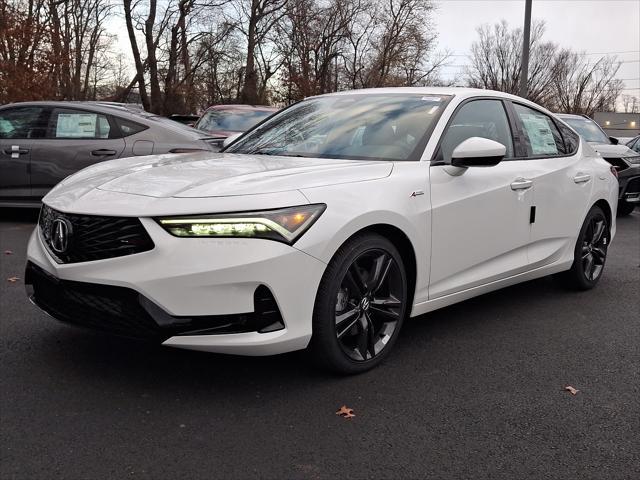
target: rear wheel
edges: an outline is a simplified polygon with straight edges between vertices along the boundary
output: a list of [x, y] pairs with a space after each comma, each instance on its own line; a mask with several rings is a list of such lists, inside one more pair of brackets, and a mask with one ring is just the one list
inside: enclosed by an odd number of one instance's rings
[[314, 307], [313, 334], [309, 348], [313, 361], [322, 367], [342, 373], [351, 374], [363, 372], [377, 365], [385, 358], [395, 342], [406, 312], [407, 292], [407, 282], [403, 262], [395, 246], [387, 239], [376, 234], [365, 234], [353, 238], [341, 247], [329, 264], [321, 282]]
[[610, 240], [610, 233], [607, 219], [603, 211], [595, 205], [587, 215], [578, 237], [574, 252], [574, 261], [570, 270], [564, 273], [563, 278], [568, 286], [582, 290], [587, 290], [593, 288], [601, 277], [603, 272]]

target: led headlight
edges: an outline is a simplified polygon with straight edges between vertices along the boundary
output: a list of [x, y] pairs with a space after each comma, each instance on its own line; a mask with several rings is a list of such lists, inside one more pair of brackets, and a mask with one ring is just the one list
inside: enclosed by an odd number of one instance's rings
[[313, 204], [279, 209], [247, 212], [157, 218], [157, 221], [166, 231], [175, 236], [182, 237], [201, 237], [217, 238], [232, 237], [269, 239], [292, 244], [316, 221], [326, 208], [326, 204]]

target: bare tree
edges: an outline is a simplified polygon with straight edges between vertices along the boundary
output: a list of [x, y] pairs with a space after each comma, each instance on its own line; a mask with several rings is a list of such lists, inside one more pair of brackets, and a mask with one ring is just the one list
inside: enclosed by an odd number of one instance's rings
[[[505, 20], [492, 26], [484, 25], [477, 29], [479, 39], [472, 44], [471, 53], [471, 66], [467, 69], [468, 85], [472, 87], [498, 90], [517, 95], [519, 91], [519, 82], [522, 64], [521, 56], [523, 36], [521, 28], [510, 29]], [[544, 22], [534, 22], [531, 30], [528, 87], [528, 98], [534, 102], [543, 103], [547, 102], [550, 96], [554, 73], [554, 64], [558, 46], [552, 42], [542, 42], [545, 29]]]
[[256, 104], [261, 102], [258, 90], [258, 70], [256, 66], [256, 57], [260, 50], [265, 48], [265, 41], [269, 33], [286, 13], [286, 8], [289, 0], [234, 0], [234, 6], [236, 11], [238, 26], [246, 38], [246, 58], [243, 85], [240, 95], [241, 103]]
[[438, 77], [439, 69], [448, 60], [448, 54], [434, 54], [436, 38], [429, 27], [434, 5], [431, 0], [385, 0], [369, 3], [364, 11], [359, 14], [356, 23], [351, 27], [348, 41], [349, 47], [344, 57], [345, 85], [351, 88], [394, 86], [410, 86], [441, 83]]
[[625, 113], [640, 113], [640, 100], [635, 96], [625, 94], [621, 96], [622, 105]]
[[44, 98], [57, 94], [52, 84], [52, 65], [56, 60], [53, 56], [51, 50], [46, 47], [49, 41], [48, 33], [45, 26], [49, 16], [45, 0], [18, 0], [10, 3], [5, 1], [0, 2], [0, 103], [23, 100]]
[[554, 93], [552, 108], [563, 112], [584, 114], [591, 116], [597, 111], [614, 111], [616, 100], [623, 87], [623, 82], [615, 78], [621, 64], [615, 57], [605, 56], [598, 59], [592, 63], [588, 60], [586, 55], [577, 53], [564, 48], [558, 55], [556, 62], [555, 73], [553, 85]]

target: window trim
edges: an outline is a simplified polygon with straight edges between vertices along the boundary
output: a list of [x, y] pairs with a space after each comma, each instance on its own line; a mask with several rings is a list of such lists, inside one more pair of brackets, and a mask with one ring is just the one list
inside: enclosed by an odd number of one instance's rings
[[[440, 137], [429, 162], [430, 166], [437, 166], [450, 165], [443, 160], [438, 160], [442, 141], [455, 117], [463, 106], [471, 102], [481, 100], [490, 100], [500, 102], [502, 105], [510, 132], [512, 143], [512, 148], [515, 155], [516, 149], [516, 145], [512, 122], [509, 116], [508, 109], [506, 105], [507, 99], [495, 96], [484, 96], [476, 96], [465, 99], [457, 106], [450, 116]], [[509, 161], [518, 160], [519, 158], [515, 156], [510, 157], [506, 157], [501, 161]]]
[[[98, 141], [111, 140], [121, 138], [114, 134], [114, 127], [115, 125], [110, 114], [82, 108], [78, 108], [74, 106], [67, 107], [67, 106], [54, 105], [49, 107], [49, 111], [47, 125], [47, 135], [41, 140], [46, 140], [67, 141], [71, 140]], [[69, 110], [87, 113], [105, 117], [109, 123], [110, 128], [108, 138], [90, 137], [60, 137], [50, 136], [49, 134], [53, 119], [55, 110]]]
[[538, 108], [532, 106], [518, 101], [508, 100], [514, 111], [515, 119], [518, 125], [519, 130], [521, 130], [523, 135], [520, 140], [522, 143], [523, 150], [528, 153], [523, 157], [520, 157], [521, 160], [538, 160], [558, 158], [566, 158], [578, 155], [580, 138], [578, 135], [578, 147], [572, 153], [564, 153], [552, 155], [529, 155], [526, 146], [526, 142], [524, 140], [524, 128], [521, 120], [515, 111], [514, 105], [519, 105], [532, 110], [551, 119], [562, 140], [564, 148], [568, 148], [561, 130], [558, 126], [558, 122], [553, 115], [542, 111]]

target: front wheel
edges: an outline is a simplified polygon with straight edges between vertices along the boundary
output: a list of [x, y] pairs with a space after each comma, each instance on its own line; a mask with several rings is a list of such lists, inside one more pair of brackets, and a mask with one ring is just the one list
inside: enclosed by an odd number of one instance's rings
[[395, 246], [388, 239], [376, 234], [363, 234], [351, 239], [340, 248], [328, 265], [319, 287], [314, 308], [313, 333], [309, 348], [313, 361], [320, 366], [340, 373], [351, 374], [363, 372], [379, 364], [388, 354], [396, 340], [405, 316], [407, 305], [407, 279], [401, 256]]
[[582, 290], [587, 290], [594, 287], [602, 275], [611, 238], [607, 219], [603, 211], [595, 205], [589, 212], [580, 231], [574, 252], [574, 261], [570, 270], [564, 273], [564, 279], [568, 286]]

